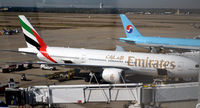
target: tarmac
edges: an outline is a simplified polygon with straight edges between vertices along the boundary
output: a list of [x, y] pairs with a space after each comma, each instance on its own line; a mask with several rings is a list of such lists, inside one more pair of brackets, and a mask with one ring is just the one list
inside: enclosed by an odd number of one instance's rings
[[[24, 15], [28, 18], [45, 42], [49, 46], [69, 47], [78, 48], [103, 49], [101, 50], [115, 50], [115, 46], [118, 45], [124, 46], [127, 51], [140, 52], [149, 52], [147, 50], [120, 42], [117, 40], [121, 37], [125, 37], [125, 35], [119, 15], [115, 14], [80, 14], [58, 13], [14, 13], [11, 12], [7, 13], [0, 13], [0, 30], [4, 28], [16, 28], [20, 29], [20, 33], [13, 35], [0, 35], [0, 49], [8, 49], [17, 50], [17, 48], [27, 47], [18, 20], [17, 15]], [[133, 14], [127, 16], [141, 33], [145, 36], [175, 37], [186, 38], [192, 38], [196, 36], [200, 35], [200, 29], [194, 27], [194, 24], [200, 24], [200, 15], [179, 15], [143, 15]], [[0, 84], [7, 83], [10, 78], [14, 79], [19, 87], [25, 87], [37, 85], [44, 85], [57, 84], [61, 85], [66, 84], [88, 84], [80, 78], [79, 79], [62, 82], [55, 80], [50, 80], [43, 76], [55, 72], [69, 70], [58, 67], [60, 69], [56, 71], [45, 70], [41, 70], [38, 65], [34, 65], [35, 68], [22, 71], [18, 71], [10, 73], [0, 73]], [[3, 62], [14, 62], [33, 61], [38, 60], [31, 57], [22, 55], [17, 53], [9, 52], [0, 52], [0, 63], [2, 67], [5, 63]], [[116, 103], [114, 102], [109, 104], [103, 103], [90, 103], [81, 105], [77, 104], [66, 104], [61, 106], [68, 108], [74, 107], [79, 108], [103, 108], [119, 108], [124, 107], [129, 102], [122, 102]], [[192, 101], [190, 102], [185, 102], [184, 101], [185, 105], [179, 102], [171, 103], [166, 103], [162, 104], [164, 108], [173, 108], [180, 107], [180, 103], [185, 108], [188, 106], [186, 105], [194, 106], [196, 103], [196, 101]], [[24, 72], [30, 81], [21, 81], [20, 78]], [[127, 77], [130, 81], [135, 77]]]

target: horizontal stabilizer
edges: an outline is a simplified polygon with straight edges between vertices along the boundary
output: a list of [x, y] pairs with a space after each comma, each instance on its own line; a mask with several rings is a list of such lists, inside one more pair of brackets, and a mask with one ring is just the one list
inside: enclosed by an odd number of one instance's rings
[[125, 51], [125, 50], [122, 46], [116, 45], [116, 51]]
[[36, 53], [28, 52], [20, 51], [16, 50], [4, 49], [5, 50], [0, 50], [1, 53], [1, 51], [4, 52], [9, 52], [22, 53], [27, 54], [36, 55]]

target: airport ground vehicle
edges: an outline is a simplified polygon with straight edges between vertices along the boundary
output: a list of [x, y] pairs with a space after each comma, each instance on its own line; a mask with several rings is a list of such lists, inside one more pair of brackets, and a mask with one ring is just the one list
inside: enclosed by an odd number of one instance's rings
[[49, 66], [46, 64], [41, 64], [40, 67], [41, 69], [48, 70], [56, 70], [56, 67], [54, 66]]

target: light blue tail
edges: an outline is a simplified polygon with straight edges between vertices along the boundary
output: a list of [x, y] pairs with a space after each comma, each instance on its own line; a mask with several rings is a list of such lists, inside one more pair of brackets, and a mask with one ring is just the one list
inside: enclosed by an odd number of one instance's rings
[[127, 38], [140, 37], [142, 36], [138, 31], [136, 28], [124, 14], [120, 14], [120, 15], [123, 25]]

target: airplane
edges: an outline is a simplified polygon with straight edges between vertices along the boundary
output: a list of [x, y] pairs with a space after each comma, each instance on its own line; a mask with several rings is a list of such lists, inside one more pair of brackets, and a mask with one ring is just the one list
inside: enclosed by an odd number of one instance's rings
[[120, 15], [123, 25], [124, 30], [127, 37], [125, 38], [120, 38], [120, 41], [125, 42], [127, 43], [136, 45], [141, 47], [148, 48], [153, 52], [158, 52], [163, 49], [167, 49], [180, 50], [184, 52], [194, 50], [199, 50], [200, 48], [200, 40], [198, 39], [175, 38], [161, 37], [157, 37], [143, 36], [136, 28], [131, 22], [124, 14], [120, 14]]
[[118, 47], [116, 51], [90, 49], [78, 48], [53, 47], [51, 47], [46, 45], [45, 43], [37, 32], [26, 18], [24, 15], [18, 15], [19, 18], [27, 46], [27, 47], [18, 49], [18, 53], [34, 55], [39, 59], [46, 62], [50, 65], [59, 66], [69, 67], [74, 68], [87, 69], [94, 73], [98, 72], [102, 72], [102, 80], [112, 83], [121, 83], [121, 78], [123, 73], [128, 73], [146, 75], [154, 76], [161, 75], [167, 75], [171, 77], [186, 78], [194, 78], [198, 75], [198, 71], [199, 67], [198, 62], [192, 60], [184, 57], [171, 55], [157, 54], [145, 53], [131, 52], [127, 52], [122, 49]]

